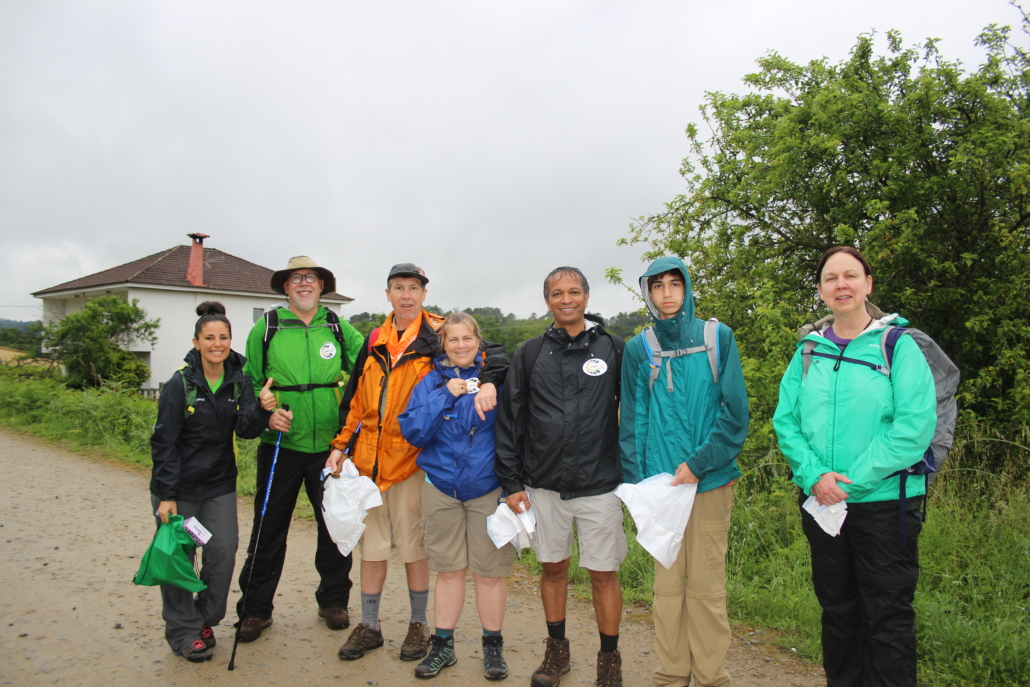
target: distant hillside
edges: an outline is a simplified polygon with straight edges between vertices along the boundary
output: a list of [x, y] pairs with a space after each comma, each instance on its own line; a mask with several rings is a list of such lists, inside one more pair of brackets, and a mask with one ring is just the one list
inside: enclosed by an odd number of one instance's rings
[[[33, 321], [18, 321], [0, 318], [0, 329], [11, 328], [24, 332]], [[38, 320], [34, 321], [38, 323]]]

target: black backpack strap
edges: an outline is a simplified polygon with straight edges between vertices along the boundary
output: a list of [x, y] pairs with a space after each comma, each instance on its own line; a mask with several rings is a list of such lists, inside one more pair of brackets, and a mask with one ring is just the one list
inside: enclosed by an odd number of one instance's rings
[[262, 340], [262, 375], [267, 380], [267, 366], [269, 345], [273, 337], [278, 330], [278, 319], [277, 308], [274, 307], [265, 313], [263, 317], [265, 321], [265, 331]]
[[615, 364], [614, 369], [616, 384], [616, 399], [621, 398], [621, 368], [623, 353], [625, 346], [625, 340], [614, 334], [606, 332], [610, 338], [615, 352]]
[[180, 376], [184, 386], [185, 403], [184, 410], [184, 419], [187, 418], [195, 412], [195, 405], [198, 392], [196, 385], [191, 381], [185, 373], [187, 366], [183, 364], [177, 371]]
[[541, 351], [544, 338], [543, 334], [529, 340], [525, 343], [524, 356], [524, 365], [523, 367], [526, 381], [525, 386], [528, 393], [533, 368], [538, 357]]
[[332, 331], [334, 336], [340, 347], [342, 361], [346, 359], [344, 343], [344, 338], [342, 332], [341, 322], [338, 315], [330, 309], [326, 307], [327, 315], [327, 325]]

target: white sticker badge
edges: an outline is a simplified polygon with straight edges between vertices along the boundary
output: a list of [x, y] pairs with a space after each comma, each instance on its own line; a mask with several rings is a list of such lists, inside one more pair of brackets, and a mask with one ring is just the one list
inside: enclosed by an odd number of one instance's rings
[[319, 352], [321, 358], [328, 360], [333, 358], [336, 354], [336, 349], [335, 345], [331, 342], [326, 342], [321, 348]]
[[602, 375], [607, 371], [608, 367], [604, 360], [597, 358], [592, 358], [584, 363], [583, 368], [584, 373], [590, 376], [598, 376]]

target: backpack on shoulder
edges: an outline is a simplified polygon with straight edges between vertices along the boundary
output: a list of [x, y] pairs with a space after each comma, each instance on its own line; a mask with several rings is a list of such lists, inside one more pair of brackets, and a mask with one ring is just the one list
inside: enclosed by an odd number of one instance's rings
[[703, 337], [704, 345], [670, 351], [666, 351], [662, 349], [653, 326], [645, 328], [642, 332], [642, 338], [651, 366], [651, 373], [649, 379], [649, 388], [653, 389], [653, 385], [660, 373], [663, 361], [666, 361], [667, 379], [666, 389], [670, 392], [674, 391], [671, 363], [673, 358], [699, 353], [707, 353], [714, 383], [718, 384], [720, 362], [719, 335], [719, 322], [715, 317], [705, 321]]
[[[262, 357], [263, 367], [262, 374], [267, 379], [267, 366], [269, 346], [274, 336], [280, 329], [277, 307], [273, 307], [262, 316], [265, 322], [265, 332], [262, 338]], [[316, 325], [316, 327], [329, 327], [339, 347], [339, 353], [341, 357], [341, 364], [346, 360], [344, 339], [339, 316], [333, 311], [326, 307], [326, 325]], [[272, 386], [271, 389], [275, 391], [308, 391], [313, 389], [324, 388], [342, 387], [344, 383], [340, 382], [317, 384], [305, 384], [286, 386]]]

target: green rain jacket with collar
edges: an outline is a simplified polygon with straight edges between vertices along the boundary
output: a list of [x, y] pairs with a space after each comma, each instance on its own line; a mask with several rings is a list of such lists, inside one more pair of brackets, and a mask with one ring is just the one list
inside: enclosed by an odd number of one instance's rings
[[[342, 351], [328, 323], [325, 307], [321, 305], [309, 325], [305, 325], [292, 311], [283, 307], [278, 308], [279, 329], [269, 342], [267, 366], [263, 346], [265, 318], [258, 319], [247, 338], [244, 373], [252, 380], [256, 395], [264, 385], [268, 377], [272, 377], [276, 387], [310, 384], [337, 384], [337, 386], [300, 391], [276, 391], [277, 405], [287, 404], [294, 415], [289, 432], [283, 433], [281, 444], [283, 448], [309, 453], [327, 451], [340, 426], [339, 409], [343, 393], [344, 372], [350, 373], [364, 342], [362, 335], [348, 322], [341, 320], [340, 324], [346, 350]], [[274, 444], [279, 433], [267, 429], [260, 437], [262, 442]]]
[[[805, 341], [815, 341], [815, 351], [838, 357], [843, 352], [818, 330], [801, 339], [780, 384], [779, 399], [773, 422], [780, 448], [793, 471], [793, 482], [810, 496], [813, 485], [827, 472], [839, 472], [852, 480], [852, 484], [839, 483], [840, 488], [849, 493], [848, 503], [880, 502], [899, 499], [899, 476], [887, 477], [920, 461], [933, 436], [937, 421], [935, 385], [931, 371], [917, 343], [908, 336], [900, 336], [895, 348], [890, 376], [864, 365], [813, 356], [806, 376], [803, 372], [802, 350]], [[881, 334], [888, 325], [906, 326], [909, 322], [894, 313], [875, 320], [846, 346], [842, 356], [880, 365], [885, 363], [880, 345]], [[910, 476], [906, 485], [907, 498], [925, 494], [925, 476]]]
[[[720, 323], [718, 356], [719, 382], [714, 382], [708, 355], [702, 352], [670, 359], [662, 365], [671, 364], [674, 391], [668, 392], [664, 368], [652, 387], [649, 383], [652, 368], [642, 335], [636, 335], [626, 345], [622, 366], [620, 431], [619, 439], [624, 481], [633, 483], [663, 472], [674, 474], [678, 466], [685, 462], [699, 480], [698, 493], [721, 487], [742, 475], [735, 461], [746, 439], [749, 420], [748, 402], [739, 355], [731, 329]], [[689, 274], [685, 264], [677, 257], [663, 257], [653, 262], [640, 279], [640, 287], [645, 301], [655, 321], [655, 332], [663, 350], [676, 350], [704, 345], [704, 320], [696, 319]], [[647, 289], [647, 278], [674, 269], [681, 270], [685, 280], [684, 306], [672, 319], [661, 320]]]

